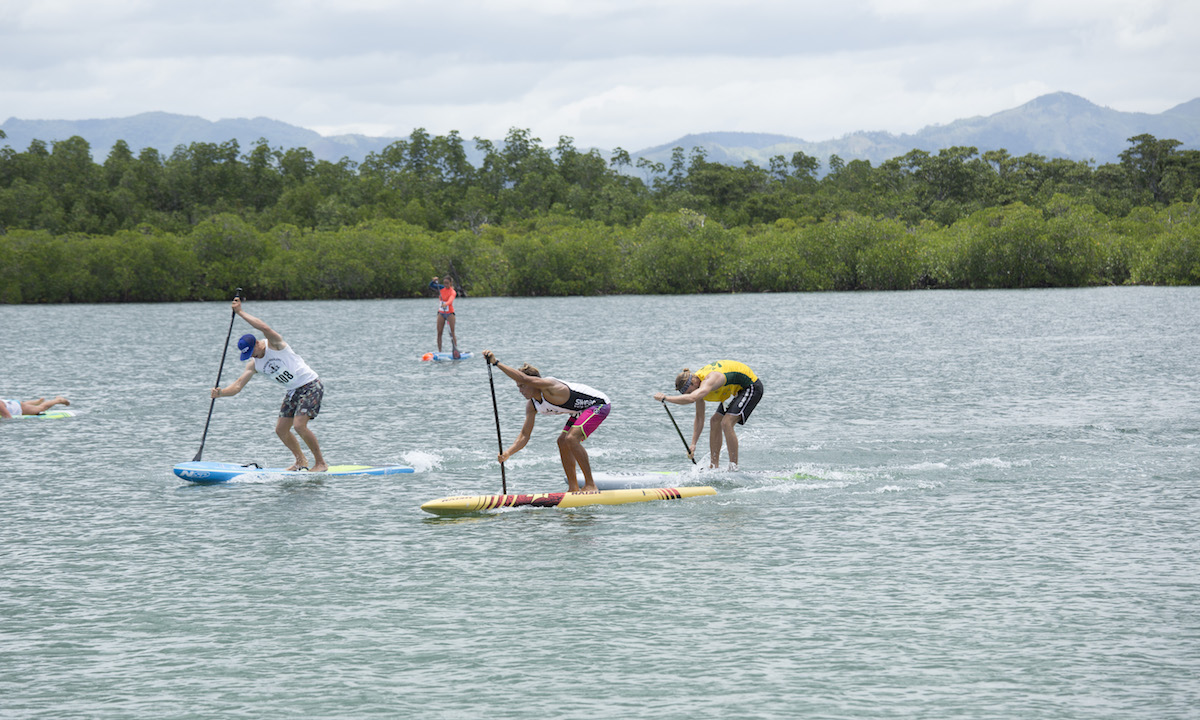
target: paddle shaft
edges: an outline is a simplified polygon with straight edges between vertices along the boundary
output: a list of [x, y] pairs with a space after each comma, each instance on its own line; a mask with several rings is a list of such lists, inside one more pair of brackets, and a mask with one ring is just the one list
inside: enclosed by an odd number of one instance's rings
[[[504, 450], [501, 435], [500, 424], [498, 414], [498, 409], [495, 392], [492, 367], [492, 363], [488, 362], [488, 366], [489, 382], [491, 389], [499, 452], [503, 454]], [[505, 465], [501, 461], [502, 483], [502, 493], [507, 494]]]
[[[232, 331], [232, 327], [236, 318], [236, 312], [231, 311], [231, 318], [223, 351], [221, 357], [216, 381], [214, 387], [219, 387], [224, 364]], [[199, 449], [192, 462], [200, 462], [206, 439], [216, 398], [210, 399], [210, 405]], [[242, 288], [237, 288], [235, 298], [241, 298]]]
[[455, 269], [452, 261], [448, 261], [449, 269], [455, 283], [455, 288], [458, 295], [465, 298], [466, 294], [459, 277]]
[[665, 399], [662, 404], [667, 413], [679, 436], [684, 445], [685, 449], [688, 453], [689, 459], [695, 464], [697, 463], [691, 452], [690, 447], [684, 437], [671, 412], [667, 406]]

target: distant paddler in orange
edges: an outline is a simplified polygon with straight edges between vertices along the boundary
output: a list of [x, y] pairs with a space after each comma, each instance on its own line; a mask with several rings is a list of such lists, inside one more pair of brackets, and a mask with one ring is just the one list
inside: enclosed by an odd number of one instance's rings
[[460, 355], [457, 346], [455, 327], [456, 318], [454, 306], [454, 301], [457, 295], [451, 276], [447, 275], [440, 280], [435, 275], [428, 287], [439, 292], [439, 307], [437, 313], [437, 345], [438, 353], [442, 352], [443, 342], [443, 333], [445, 326], [449, 326], [452, 345], [452, 355], [453, 359], [459, 359]]

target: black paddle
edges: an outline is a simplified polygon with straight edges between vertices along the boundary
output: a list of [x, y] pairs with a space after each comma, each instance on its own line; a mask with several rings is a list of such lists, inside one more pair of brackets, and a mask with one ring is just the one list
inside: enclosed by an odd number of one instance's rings
[[673, 415], [669, 409], [665, 400], [663, 400], [662, 404], [667, 413], [679, 436], [685, 447], [685, 452], [687, 450], [689, 459], [696, 465], [696, 460], [692, 455], [688, 444], [684, 438], [680, 429], [674, 419]]
[[[501, 454], [504, 450], [501, 435], [497, 404], [491, 362], [487, 362], [489, 377], [489, 383], [491, 387], [491, 391], [497, 435], [498, 445]], [[505, 468], [503, 462], [500, 463], [502, 474], [502, 493], [507, 495]]]
[[[455, 284], [455, 289], [458, 296], [465, 298], [466, 294], [464, 290], [460, 279], [455, 269], [452, 261], [448, 260], [449, 269]], [[458, 352], [456, 340], [456, 335], [452, 332], [452, 347], [455, 359], [459, 359], [457, 356]]]
[[[224, 348], [222, 354], [217, 377], [214, 387], [219, 387], [221, 377], [231, 335], [233, 323], [236, 318], [236, 312], [231, 311], [231, 318]], [[192, 461], [198, 463], [201, 459], [216, 397], [210, 400], [210, 405], [199, 449]], [[235, 293], [235, 299], [241, 297], [242, 288], [238, 287]]]

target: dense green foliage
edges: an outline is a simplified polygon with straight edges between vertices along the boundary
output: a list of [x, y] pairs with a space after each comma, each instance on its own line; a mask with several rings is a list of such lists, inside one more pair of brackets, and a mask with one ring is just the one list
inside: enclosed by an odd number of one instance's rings
[[1117, 163], [1104, 165], [955, 147], [933, 154], [917, 150], [879, 165], [831, 157], [823, 177], [819, 160], [802, 154], [773, 158], [768, 168], [711, 164], [700, 150], [675, 149], [670, 166], [632, 159], [620, 148], [607, 163], [596, 151], [581, 152], [565, 137], [550, 151], [525, 131], [513, 129], [501, 147], [476, 138], [485, 160], [474, 168], [457, 133], [435, 138], [420, 130], [358, 164], [317, 161], [307, 149], [274, 150], [263, 140], [243, 155], [237, 143], [180, 145], [168, 158], [149, 148], [136, 155], [118, 141], [102, 164], [94, 163], [87, 142], [77, 137], [48, 146], [36, 141], [24, 152], [0, 148], [0, 302], [170, 301], [224, 298], [239, 285], [255, 298], [351, 298], [423, 295], [429, 277], [453, 263], [470, 294], [537, 295], [1079, 286], [1122, 283], [1200, 284], [1200, 151], [1178, 150], [1179, 142], [1140, 134]]

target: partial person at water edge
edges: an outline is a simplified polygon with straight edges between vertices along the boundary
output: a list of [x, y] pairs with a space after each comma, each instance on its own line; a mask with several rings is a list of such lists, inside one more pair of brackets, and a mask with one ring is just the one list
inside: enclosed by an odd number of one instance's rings
[[[323, 385], [318, 376], [284, 340], [281, 335], [261, 320], [245, 312], [240, 297], [232, 301], [232, 311], [265, 336], [259, 340], [252, 334], [245, 334], [239, 340], [240, 359], [247, 362], [244, 371], [234, 382], [223, 388], [211, 388], [211, 398], [236, 395], [256, 373], [263, 373], [284, 387], [286, 391], [275, 428], [276, 434], [292, 453], [295, 461], [287, 470], [311, 469], [315, 472], [325, 471], [328, 466], [321, 452], [317, 437], [309, 426], [309, 421], [318, 417], [323, 396]], [[297, 436], [301, 437], [312, 453], [314, 462], [310, 469]]]
[[57, 396], [51, 400], [47, 400], [43, 397], [36, 400], [20, 401], [13, 399], [0, 399], [0, 418], [8, 419], [22, 415], [38, 415], [59, 404], [69, 407], [70, 403], [64, 396]]
[[[501, 464], [525, 446], [530, 438], [536, 418], [539, 414], [567, 414], [568, 418], [557, 440], [558, 449], [570, 492], [599, 492], [592, 475], [588, 454], [582, 443], [591, 436], [610, 413], [611, 403], [605, 394], [586, 385], [542, 376], [537, 368], [526, 363], [518, 369], [500, 363], [489, 349], [482, 352], [486, 362], [498, 368], [516, 382], [521, 393], [529, 402], [526, 406], [526, 417], [519, 435], [509, 448], [497, 456]], [[576, 466], [582, 471], [584, 482], [582, 491], [578, 485]]]
[[737, 470], [739, 461], [738, 444], [735, 425], [744, 425], [757, 405], [763, 394], [763, 383], [749, 366], [738, 361], [720, 360], [706, 365], [694, 372], [685, 367], [676, 377], [675, 386], [680, 395], [669, 396], [661, 392], [653, 394], [654, 399], [681, 405], [695, 403], [696, 411], [692, 439], [688, 447], [689, 457], [693, 456], [704, 426], [705, 402], [720, 402], [711, 419], [710, 440], [710, 468], [719, 468], [722, 440], [728, 445], [730, 461], [729, 470]]

